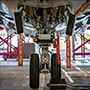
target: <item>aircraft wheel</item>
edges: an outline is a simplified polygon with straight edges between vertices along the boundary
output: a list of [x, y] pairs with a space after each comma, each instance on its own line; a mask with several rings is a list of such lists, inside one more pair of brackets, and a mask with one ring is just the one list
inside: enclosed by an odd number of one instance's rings
[[30, 66], [30, 87], [34, 89], [38, 88], [39, 86], [39, 55], [37, 54], [33, 54], [31, 55]]
[[52, 54], [51, 61], [51, 81], [56, 82], [60, 80], [61, 78], [61, 66], [57, 64], [57, 55], [56, 54]]

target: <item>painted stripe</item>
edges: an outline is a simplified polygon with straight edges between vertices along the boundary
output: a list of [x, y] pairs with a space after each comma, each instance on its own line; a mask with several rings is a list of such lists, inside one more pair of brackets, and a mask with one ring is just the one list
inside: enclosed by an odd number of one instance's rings
[[74, 65], [71, 65], [75, 67], [75, 69], [79, 71], [85, 75], [83, 76], [88, 76], [87, 71], [83, 70], [82, 70], [78, 67]]
[[71, 83], [74, 83], [73, 79], [69, 76], [71, 75], [67, 75], [69, 74], [63, 69], [60, 70], [65, 74], [65, 75]]
[[45, 74], [41, 73], [40, 76], [40, 90], [41, 90], [42, 87], [43, 89], [45, 82]]
[[88, 71], [86, 72], [90, 74], [90, 71]]

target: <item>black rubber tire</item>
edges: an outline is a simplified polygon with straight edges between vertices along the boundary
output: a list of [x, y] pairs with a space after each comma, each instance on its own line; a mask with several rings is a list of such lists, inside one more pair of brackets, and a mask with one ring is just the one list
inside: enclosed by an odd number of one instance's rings
[[30, 87], [34, 89], [40, 88], [39, 87], [39, 55], [37, 54], [33, 54], [31, 55], [30, 66], [30, 80], [29, 84], [30, 82]]
[[56, 54], [52, 54], [51, 61], [51, 81], [56, 82], [60, 81], [61, 77], [61, 65], [58, 65], [57, 60], [57, 55]]

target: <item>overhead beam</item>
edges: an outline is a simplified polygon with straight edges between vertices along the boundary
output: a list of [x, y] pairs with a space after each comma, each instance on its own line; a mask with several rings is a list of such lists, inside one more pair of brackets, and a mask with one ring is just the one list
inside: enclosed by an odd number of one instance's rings
[[88, 1], [82, 5], [75, 13], [75, 15], [80, 16], [78, 15], [82, 14], [82, 12], [84, 12], [90, 5], [90, 0], [86, 0]]

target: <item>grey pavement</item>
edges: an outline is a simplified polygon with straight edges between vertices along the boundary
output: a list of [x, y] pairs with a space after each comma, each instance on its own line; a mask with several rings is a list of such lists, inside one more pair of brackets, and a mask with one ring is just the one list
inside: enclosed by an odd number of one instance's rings
[[[4, 62], [5, 62], [7, 61], [3, 61], [2, 60], [3, 64], [2, 66], [0, 63], [0, 90], [34, 90], [30, 88], [29, 85], [29, 60], [28, 62], [27, 60], [23, 62], [26, 63], [23, 67], [18, 67], [17, 65], [17, 61], [13, 60], [15, 61], [11, 60], [11, 62], [9, 59], [8, 64], [9, 65], [4, 65]], [[83, 65], [85, 66], [79, 65], [81, 66], [77, 66], [73, 64], [72, 63], [72, 67], [69, 69], [68, 70], [64, 64], [63, 63], [66, 61], [62, 61], [62, 77], [64, 77], [66, 80], [68, 86], [67, 90], [90, 90], [90, 66], [87, 66]], [[38, 90], [49, 90], [48, 86], [47, 88], [47, 83], [49, 83], [50, 78], [50, 74], [40, 74], [40, 86]], [[14, 63], [13, 67], [12, 64], [12, 63]]]

